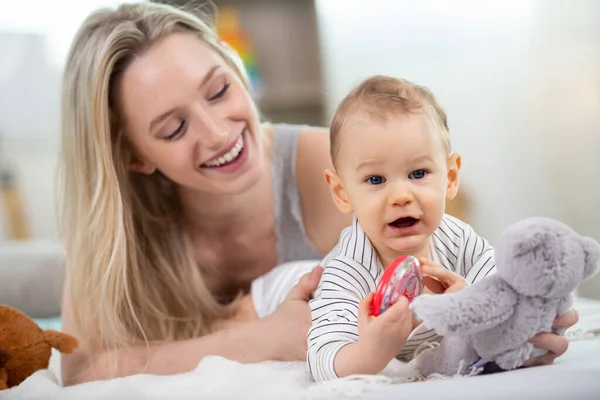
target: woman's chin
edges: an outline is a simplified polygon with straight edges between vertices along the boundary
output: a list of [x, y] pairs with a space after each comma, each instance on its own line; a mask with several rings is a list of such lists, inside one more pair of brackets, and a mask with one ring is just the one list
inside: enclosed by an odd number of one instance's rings
[[263, 175], [263, 171], [259, 164], [251, 168], [243, 174], [227, 184], [220, 187], [220, 191], [224, 194], [228, 194], [237, 195], [242, 194], [249, 191], [256, 186], [260, 182]]

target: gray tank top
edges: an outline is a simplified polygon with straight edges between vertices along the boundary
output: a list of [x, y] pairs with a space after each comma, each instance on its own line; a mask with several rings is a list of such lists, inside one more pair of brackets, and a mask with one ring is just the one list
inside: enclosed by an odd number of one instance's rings
[[275, 229], [277, 240], [278, 264], [291, 261], [321, 259], [324, 255], [319, 253], [312, 242], [307, 237], [303, 222], [300, 197], [297, 184], [296, 171], [296, 155], [298, 139], [301, 132], [306, 126], [279, 124], [273, 124], [274, 132], [272, 138], [272, 162], [271, 166], [272, 188], [274, 199]]

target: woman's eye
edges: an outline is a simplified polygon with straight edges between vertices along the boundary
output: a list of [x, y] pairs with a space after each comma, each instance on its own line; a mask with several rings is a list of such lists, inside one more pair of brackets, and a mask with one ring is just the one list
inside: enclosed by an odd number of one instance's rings
[[230, 82], [226, 82], [220, 91], [209, 99], [209, 101], [213, 101], [221, 98], [225, 95], [230, 86]]
[[367, 182], [372, 185], [379, 185], [385, 182], [385, 178], [381, 176], [372, 176], [368, 178], [367, 177]]
[[180, 135], [185, 127], [185, 121], [186, 120], [182, 121], [176, 129], [175, 131], [174, 131], [169, 135], [164, 138], [164, 140], [169, 141], [170, 141], [174, 139], [179, 135]]
[[411, 172], [409, 175], [409, 179], [413, 179], [417, 180], [425, 178], [428, 172], [424, 170], [418, 170]]

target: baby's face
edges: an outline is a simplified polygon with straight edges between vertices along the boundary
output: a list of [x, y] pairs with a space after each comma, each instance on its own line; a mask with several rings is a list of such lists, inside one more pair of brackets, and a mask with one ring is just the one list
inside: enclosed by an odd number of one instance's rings
[[384, 121], [377, 121], [361, 115], [351, 117], [340, 134], [340, 145], [337, 162], [337, 171], [349, 204], [384, 262], [388, 263], [400, 255], [428, 256], [429, 237], [439, 225], [445, 211], [445, 200], [455, 196], [458, 185], [458, 171], [460, 160], [458, 155], [448, 156], [442, 135], [427, 113], [407, 114], [391, 117]]

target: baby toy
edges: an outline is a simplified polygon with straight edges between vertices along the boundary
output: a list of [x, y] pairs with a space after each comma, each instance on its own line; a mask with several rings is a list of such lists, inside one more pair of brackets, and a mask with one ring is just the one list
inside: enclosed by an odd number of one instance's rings
[[502, 235], [495, 252], [497, 272], [458, 292], [440, 295], [425, 294], [415, 299], [410, 306], [412, 311], [425, 325], [444, 337], [439, 346], [423, 350], [413, 361], [424, 376], [434, 373], [449, 375], [473, 373], [471, 366], [493, 361], [503, 370], [511, 370], [522, 366], [526, 360], [544, 354], [546, 350], [536, 348], [528, 341], [538, 332], [551, 332], [554, 319], [569, 309], [573, 301], [573, 292], [580, 282], [591, 277], [598, 272], [598, 264], [600, 260], [600, 244], [591, 238], [581, 236], [568, 226], [556, 220], [538, 217], [525, 219], [510, 226]]
[[0, 305], [0, 391], [18, 385], [36, 371], [48, 368], [52, 347], [64, 353], [71, 353], [78, 345], [77, 340], [67, 334], [51, 330], [44, 331], [27, 315], [9, 306]]
[[396, 259], [387, 267], [379, 283], [371, 304], [371, 314], [376, 317], [382, 313], [398, 300], [399, 297], [403, 295], [410, 301], [423, 292], [423, 276], [418, 259], [412, 256], [404, 256]]

